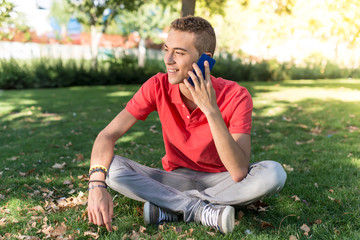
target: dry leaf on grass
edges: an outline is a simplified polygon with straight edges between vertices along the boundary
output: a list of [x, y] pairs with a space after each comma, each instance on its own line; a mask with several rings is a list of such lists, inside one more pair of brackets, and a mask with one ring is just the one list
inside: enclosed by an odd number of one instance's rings
[[309, 233], [311, 229], [305, 224], [304, 224], [299, 228], [304, 231], [304, 235], [308, 236]]
[[84, 159], [84, 155], [82, 154], [76, 154], [76, 159], [74, 160], [79, 161], [83, 161]]
[[89, 231], [85, 231], [87, 232], [84, 232], [84, 236], [90, 236], [96, 239], [100, 238], [99, 237], [99, 234], [94, 232]]
[[65, 167], [66, 163], [64, 161], [62, 164], [56, 163], [52, 166], [52, 168], [57, 169], [63, 169]]
[[313, 139], [311, 139], [307, 141], [300, 141], [296, 140], [296, 145], [300, 145], [309, 143], [313, 143], [316, 141]]
[[292, 235], [290, 235], [289, 240], [298, 240], [298, 238], [296, 236]]
[[295, 202], [298, 201], [302, 200], [296, 195], [295, 195], [290, 198], [293, 198]]
[[238, 216], [239, 221], [241, 221], [245, 214], [240, 210], [241, 211], [239, 211], [237, 216]]

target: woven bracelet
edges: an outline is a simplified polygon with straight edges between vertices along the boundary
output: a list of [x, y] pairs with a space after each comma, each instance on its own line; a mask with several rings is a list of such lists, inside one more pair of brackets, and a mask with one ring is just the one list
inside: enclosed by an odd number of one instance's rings
[[88, 188], [89, 191], [93, 189], [98, 187], [101, 188], [105, 188], [106, 190], [107, 186], [103, 185], [95, 185]]

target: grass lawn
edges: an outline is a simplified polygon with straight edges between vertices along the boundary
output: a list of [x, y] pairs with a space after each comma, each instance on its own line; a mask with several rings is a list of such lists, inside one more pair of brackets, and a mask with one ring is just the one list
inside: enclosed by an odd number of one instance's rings
[[[236, 214], [236, 225], [234, 233], [224, 236], [202, 225], [178, 223], [165, 224], [161, 227], [151, 226], [144, 227], [142, 216], [142, 203], [128, 199], [112, 191], [115, 205], [114, 232], [109, 234], [104, 228], [88, 224], [86, 213], [87, 181], [86, 177], [92, 145], [98, 132], [121, 110], [140, 86], [136, 85], [97, 87], [76, 87], [55, 89], [0, 91], [0, 98], [0, 238], [38, 239], [49, 238], [87, 239], [91, 238], [110, 239], [230, 239], [360, 239], [360, 80], [347, 80], [289, 81], [278, 83], [240, 83], [248, 88], [253, 97], [254, 105], [252, 140], [252, 162], [269, 159], [279, 161], [287, 171], [288, 177], [286, 185], [280, 194], [263, 200], [263, 203], [239, 209]], [[138, 122], [116, 145], [115, 153], [153, 167], [161, 167], [160, 160], [164, 153], [161, 130], [157, 114], [153, 112], [145, 122]]]

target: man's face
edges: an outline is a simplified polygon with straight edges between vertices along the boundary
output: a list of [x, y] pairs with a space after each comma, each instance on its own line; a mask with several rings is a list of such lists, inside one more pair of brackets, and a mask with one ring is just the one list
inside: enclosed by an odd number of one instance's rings
[[192, 64], [198, 60], [199, 54], [194, 45], [195, 39], [195, 34], [193, 33], [186, 32], [174, 30], [169, 30], [168, 37], [166, 41], [164, 46], [165, 50], [164, 62], [166, 66], [168, 75], [168, 79], [171, 84], [176, 84], [183, 83], [183, 80], [188, 78], [188, 71], [192, 71]]

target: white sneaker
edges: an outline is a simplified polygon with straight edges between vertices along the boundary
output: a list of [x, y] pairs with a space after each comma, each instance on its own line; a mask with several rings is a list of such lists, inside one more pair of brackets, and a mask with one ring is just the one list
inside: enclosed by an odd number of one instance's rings
[[206, 226], [210, 226], [218, 230], [222, 233], [226, 234], [232, 232], [234, 228], [235, 216], [235, 210], [232, 206], [218, 205], [207, 204], [204, 206], [200, 207], [196, 214], [195, 215], [195, 221], [202, 224]]
[[147, 201], [144, 205], [143, 215], [144, 219], [144, 223], [147, 225], [152, 224], [160, 225], [166, 222], [169, 222], [178, 221], [178, 217], [176, 214], [166, 211], [161, 208], [158, 207]]

